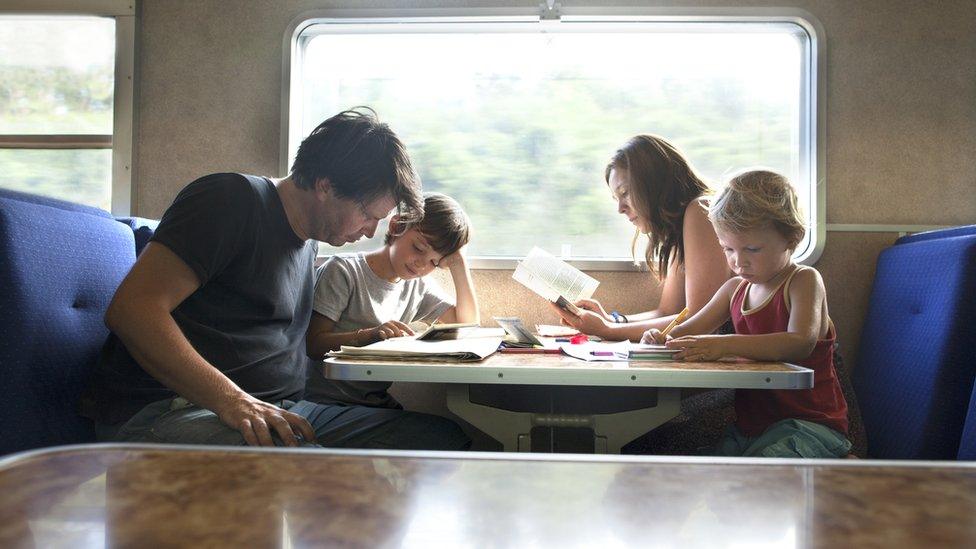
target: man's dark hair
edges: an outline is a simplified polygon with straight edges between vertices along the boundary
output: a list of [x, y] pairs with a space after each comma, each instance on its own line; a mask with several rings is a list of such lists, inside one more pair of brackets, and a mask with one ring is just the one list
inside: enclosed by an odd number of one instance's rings
[[313, 189], [317, 180], [327, 178], [338, 197], [354, 200], [364, 205], [388, 195], [394, 197], [399, 217], [410, 222], [420, 219], [423, 214], [420, 179], [414, 170], [403, 144], [387, 124], [379, 122], [375, 111], [368, 107], [355, 107], [327, 119], [314, 129], [301, 143], [291, 170], [291, 178], [300, 189]]
[[458, 202], [444, 194], [429, 192], [424, 194], [424, 209], [423, 218], [416, 222], [400, 223], [399, 229], [394, 235], [392, 223], [390, 231], [386, 236], [384, 243], [389, 245], [401, 234], [412, 228], [416, 228], [424, 237], [434, 250], [444, 256], [450, 255], [468, 243], [470, 238], [470, 221]]

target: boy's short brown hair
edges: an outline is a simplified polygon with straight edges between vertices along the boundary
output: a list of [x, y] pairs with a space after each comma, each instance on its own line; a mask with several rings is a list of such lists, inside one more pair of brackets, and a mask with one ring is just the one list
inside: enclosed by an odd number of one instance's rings
[[718, 229], [733, 232], [739, 232], [771, 226], [787, 240], [791, 248], [795, 249], [803, 238], [806, 230], [795, 190], [787, 178], [779, 173], [764, 169], [751, 169], [740, 173], [732, 178], [725, 189], [712, 201], [708, 216], [713, 225]]
[[432, 192], [423, 193], [424, 201], [424, 211], [423, 216], [419, 222], [403, 224], [396, 233], [389, 230], [383, 242], [387, 245], [392, 244], [396, 237], [415, 227], [425, 237], [433, 249], [444, 256], [450, 255], [468, 243], [470, 238], [470, 220], [457, 201], [444, 194]]

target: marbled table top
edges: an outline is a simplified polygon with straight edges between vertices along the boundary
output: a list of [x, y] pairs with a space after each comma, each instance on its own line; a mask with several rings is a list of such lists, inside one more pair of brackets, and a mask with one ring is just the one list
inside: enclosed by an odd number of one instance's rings
[[0, 547], [151, 547], [174, 546], [219, 547], [433, 547], [622, 547], [639, 546], [844, 547], [857, 546], [976, 547], [976, 463], [916, 464], [863, 461], [709, 460], [705, 458], [543, 456], [308, 450], [272, 450], [106, 445], [63, 447], [0, 459]]

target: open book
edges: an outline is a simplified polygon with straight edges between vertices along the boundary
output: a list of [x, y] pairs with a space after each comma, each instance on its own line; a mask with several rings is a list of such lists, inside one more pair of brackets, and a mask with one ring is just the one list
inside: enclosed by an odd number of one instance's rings
[[579, 309], [573, 304], [578, 300], [591, 297], [599, 284], [597, 280], [535, 246], [516, 267], [513, 278], [537, 294], [574, 314], [579, 314]]
[[430, 341], [421, 341], [411, 337], [399, 337], [381, 341], [362, 347], [342, 346], [339, 351], [330, 351], [327, 356], [333, 357], [380, 361], [399, 360], [414, 360], [448, 362], [467, 362], [483, 360], [497, 350], [501, 342], [501, 337], [480, 337]]
[[432, 341], [436, 340], [457, 339], [463, 336], [464, 332], [479, 325], [476, 323], [450, 323], [440, 324], [434, 323], [421, 333], [416, 336], [416, 340], [423, 340]]

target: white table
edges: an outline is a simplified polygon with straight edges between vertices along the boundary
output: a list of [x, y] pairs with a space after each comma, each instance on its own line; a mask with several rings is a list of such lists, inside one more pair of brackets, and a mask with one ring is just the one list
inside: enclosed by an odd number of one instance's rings
[[[597, 453], [618, 453], [625, 444], [674, 417], [680, 412], [680, 388], [805, 389], [813, 387], [814, 371], [790, 364], [767, 362], [719, 362], [697, 363], [637, 361], [631, 362], [586, 362], [563, 355], [496, 353], [482, 362], [468, 363], [446, 363], [415, 361], [358, 361], [330, 358], [325, 360], [324, 373], [327, 378], [339, 380], [446, 383], [448, 409], [501, 443], [506, 451], [530, 451], [532, 427], [572, 427], [593, 429], [594, 447]], [[608, 411], [582, 411], [578, 409], [568, 413], [552, 407], [540, 410], [503, 408], [491, 403], [472, 401], [472, 388], [487, 385], [543, 386], [551, 388], [582, 387], [624, 387], [652, 389], [638, 402], [613, 407]]]

